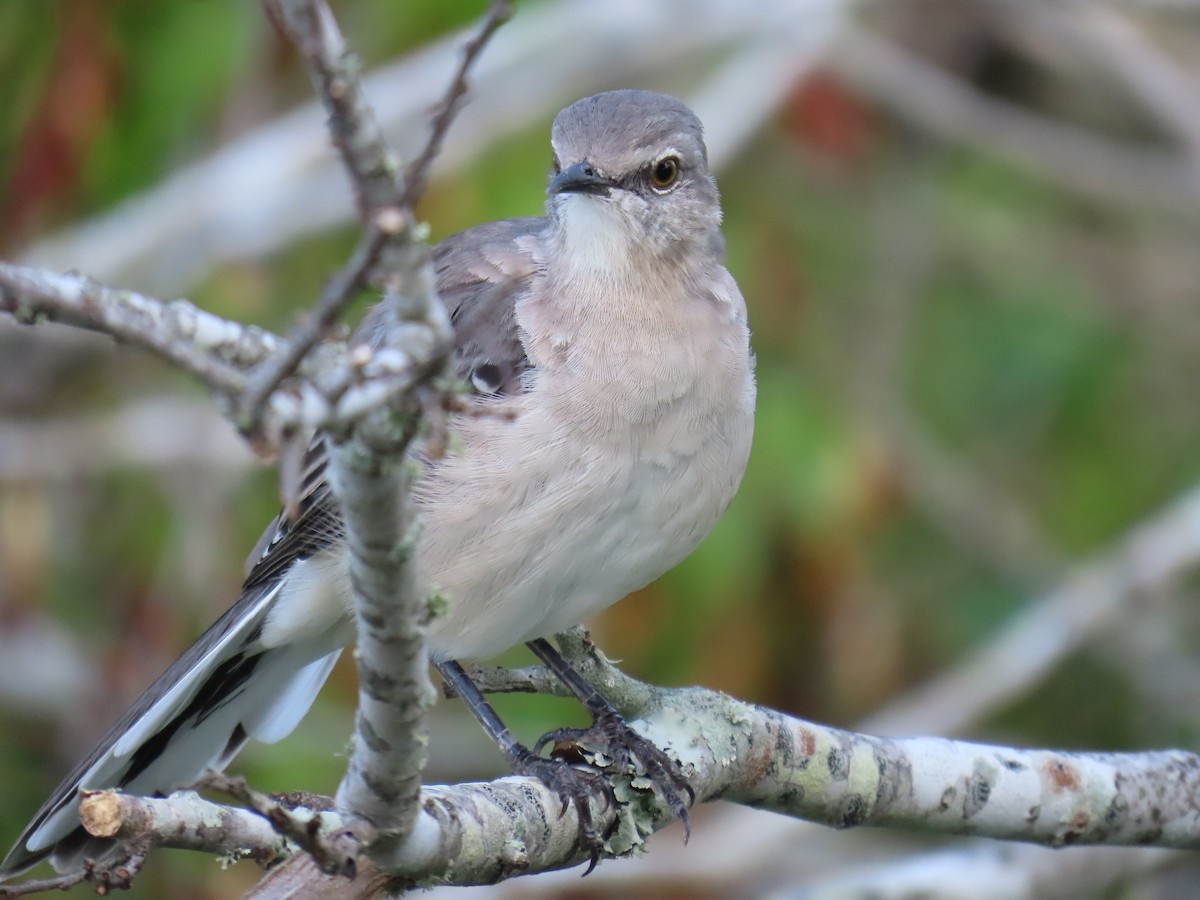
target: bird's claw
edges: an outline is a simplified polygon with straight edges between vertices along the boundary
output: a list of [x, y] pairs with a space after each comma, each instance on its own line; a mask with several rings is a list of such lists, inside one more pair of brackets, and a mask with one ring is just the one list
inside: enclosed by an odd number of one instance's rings
[[542, 757], [536, 752], [525, 750], [512, 763], [513, 773], [534, 777], [556, 792], [562, 803], [559, 816], [564, 815], [572, 801], [576, 807], [579, 823], [578, 841], [581, 848], [590, 854], [590, 862], [584, 876], [590, 873], [598, 863], [603, 845], [609, 834], [599, 835], [596, 831], [590, 800], [595, 796], [603, 797], [605, 812], [617, 805], [615, 793], [607, 778], [597, 771], [577, 767], [562, 759]]
[[682, 821], [685, 831], [685, 845], [690, 837], [690, 823], [688, 809], [695, 801], [695, 792], [684, 776], [678, 762], [660, 748], [631, 728], [620, 715], [614, 712], [602, 712], [596, 715], [592, 725], [586, 728], [560, 728], [543, 735], [534, 746], [534, 753], [538, 755], [547, 744], [552, 746], [551, 756], [561, 758], [577, 752], [576, 747], [598, 750], [614, 760], [614, 771], [622, 771], [634, 774], [644, 773], [662, 796], [674, 816]]

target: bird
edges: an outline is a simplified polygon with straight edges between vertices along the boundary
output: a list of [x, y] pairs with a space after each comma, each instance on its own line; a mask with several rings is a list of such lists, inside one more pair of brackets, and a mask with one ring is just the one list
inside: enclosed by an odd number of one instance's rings
[[[698, 117], [681, 101], [665, 94], [623, 88], [583, 98], [558, 113], [551, 130], [552, 163], [544, 215], [484, 223], [442, 240], [431, 252], [437, 290], [454, 328], [451, 368], [465, 386], [464, 408], [447, 422], [452, 438], [443, 454], [424, 457], [412, 491], [422, 528], [415, 557], [418, 575], [445, 597], [445, 610], [427, 625], [429, 659], [477, 713], [484, 702], [459, 662], [486, 659], [524, 642], [585, 700], [602, 734], [627, 743], [681, 814], [686, 783], [668, 756], [633, 733], [545, 639], [582, 622], [673, 568], [699, 546], [734, 498], [747, 465], [753, 436], [756, 381], [745, 300], [725, 264], [721, 206]], [[355, 639], [343, 524], [326, 473], [325, 446], [319, 435], [308, 452], [296, 502], [268, 525], [238, 599], [133, 705], [47, 799], [0, 865], [2, 881], [45, 859], [65, 873], [120, 849], [84, 833], [76, 812], [80, 789], [114, 788], [141, 795], [165, 794], [229, 763], [249, 739], [277, 742], [305, 715], [344, 647]], [[593, 781], [529, 748], [484, 722], [517, 771], [541, 777], [580, 806], [581, 829], [588, 830], [580, 792]], [[372, 347], [381, 341], [380, 312], [371, 311], [350, 341]]]

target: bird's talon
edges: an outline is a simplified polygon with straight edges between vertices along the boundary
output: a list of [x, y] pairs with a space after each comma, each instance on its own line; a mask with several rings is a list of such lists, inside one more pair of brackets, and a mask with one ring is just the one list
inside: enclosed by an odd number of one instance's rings
[[561, 801], [559, 818], [565, 815], [570, 805], [574, 802], [579, 822], [578, 845], [592, 857], [587, 872], [592, 871], [598, 863], [604, 842], [596, 833], [591, 801], [598, 795], [603, 799], [605, 812], [615, 807], [615, 795], [607, 780], [599, 773], [577, 768], [561, 760], [543, 757], [526, 749], [513, 760], [512, 768], [515, 773], [535, 777], [557, 794]]
[[[589, 728], [559, 728], [545, 734], [536, 742], [535, 747], [539, 753], [547, 745], [553, 744], [552, 757], [561, 760], [571, 752], [583, 747], [592, 752], [601, 752], [612, 759], [612, 770], [636, 775], [639, 768], [665, 801], [673, 816], [681, 820], [685, 831], [685, 845], [690, 838], [690, 820], [688, 809], [695, 801], [695, 792], [684, 776], [679, 764], [665, 752], [632, 729], [617, 713], [599, 713]], [[605, 791], [606, 801], [613, 802]]]

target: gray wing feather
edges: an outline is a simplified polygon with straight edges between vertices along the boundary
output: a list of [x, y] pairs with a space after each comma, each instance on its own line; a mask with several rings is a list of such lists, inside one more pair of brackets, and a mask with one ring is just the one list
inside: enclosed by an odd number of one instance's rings
[[515, 314], [515, 300], [526, 289], [537, 267], [521, 245], [521, 239], [535, 234], [546, 225], [543, 218], [525, 218], [490, 223], [450, 237], [437, 246], [434, 258], [439, 293], [446, 306], [455, 329], [456, 345], [454, 361], [459, 377], [478, 392], [511, 394], [519, 391], [521, 375], [529, 366]]
[[[447, 237], [434, 248], [432, 256], [436, 287], [454, 327], [456, 345], [453, 357], [455, 373], [480, 395], [509, 394], [520, 391], [521, 374], [529, 367], [515, 314], [515, 303], [537, 272], [537, 264], [528, 251], [526, 239], [536, 236], [545, 226], [545, 218], [529, 217], [491, 222]], [[364, 320], [354, 339], [362, 343], [376, 343], [381, 332], [382, 307], [376, 307]]]

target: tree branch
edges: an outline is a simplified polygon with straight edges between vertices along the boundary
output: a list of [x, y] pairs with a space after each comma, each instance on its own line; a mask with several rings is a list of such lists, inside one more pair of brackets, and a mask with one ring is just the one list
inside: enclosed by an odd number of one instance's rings
[[[389, 455], [372, 451], [360, 440], [331, 445], [331, 475], [343, 508], [358, 629], [357, 655], [360, 686], [353, 751], [338, 791], [338, 806], [364, 816], [375, 827], [373, 854], [407, 835], [415, 815], [421, 774], [427, 760], [427, 733], [424, 726], [424, 713], [434, 700], [423, 643], [425, 596], [411, 565], [417, 527], [409, 495], [409, 467]], [[411, 431], [401, 440], [400, 449], [412, 436]]]
[[243, 326], [212, 315], [183, 300], [166, 302], [132, 291], [105, 287], [82, 275], [57, 273], [0, 262], [0, 310], [27, 324], [50, 320], [108, 334], [119, 340], [155, 352], [172, 363], [196, 375], [216, 391], [230, 396], [239, 393], [246, 384], [242, 369], [259, 362], [278, 347], [277, 337], [255, 326]]
[[361, 221], [367, 226], [380, 210], [391, 208], [398, 211], [404, 208], [399, 162], [387, 147], [373, 110], [363, 95], [358, 59], [348, 52], [344, 39], [330, 10], [323, 0], [265, 0], [273, 18], [281, 22], [302, 56], [314, 88], [328, 115], [327, 128], [355, 190]]
[[[208, 313], [181, 299], [167, 302], [135, 292], [100, 285], [85, 276], [55, 273], [0, 262], [0, 309], [27, 323], [53, 321], [93, 330], [156, 353], [199, 378], [235, 406], [248, 381], [245, 370], [272, 356], [283, 346], [280, 338], [254, 325], [243, 325]], [[246, 428], [262, 447], [273, 449], [285, 434], [331, 429], [344, 431], [372, 411], [390, 405], [427, 379], [444, 349], [434, 352], [434, 344], [448, 340], [449, 325], [439, 304], [433, 311], [436, 336], [423, 339], [416, 334], [372, 352], [364, 348], [348, 355], [332, 343], [319, 346], [325, 353], [312, 353], [298, 365], [303, 379], [288, 389], [271, 394], [258, 429]], [[423, 259], [428, 249], [419, 248], [409, 251]]]
[[[151, 839], [154, 845], [204, 851], [215, 844], [226, 846], [228, 855], [265, 862], [290, 854], [294, 848], [271, 821], [263, 815], [247, 810], [214, 803], [191, 791], [179, 791], [165, 798], [145, 798], [108, 791], [83, 791], [80, 803], [80, 818], [86, 830], [95, 836], [127, 841]], [[300, 814], [309, 822], [319, 814], [304, 810]]]
[[[836, 827], [899, 825], [926, 831], [1024, 841], [1057, 847], [1088, 844], [1200, 848], [1200, 756], [1188, 752], [1090, 753], [1018, 749], [933, 738], [886, 739], [829, 728], [700, 688], [660, 689], [628, 678], [596, 654], [582, 668], [624, 710], [642, 710], [636, 728], [681, 757], [698, 800], [724, 799]], [[479, 884], [580, 863], [588, 858], [576, 848], [577, 822], [573, 806], [560, 816], [561, 800], [536, 779], [509, 777], [492, 783], [424, 787], [415, 824], [408, 838], [375, 861], [395, 876], [388, 889], [395, 890], [432, 880], [452, 884]], [[598, 829], [618, 825], [605, 851], [608, 856], [628, 854], [671, 819], [669, 811], [640, 779], [615, 775], [621, 810], [593, 809]], [[153, 821], [162, 805], [178, 801], [113, 795], [126, 821]], [[222, 842], [217, 835], [205, 849], [222, 854], [239, 848]], [[264, 854], [277, 845], [275, 839], [239, 849]], [[196, 805], [193, 825], [211, 819], [209, 808]], [[153, 840], [171, 847], [172, 835], [151, 829]], [[334, 831], [345, 826], [332, 817], [320, 827]], [[190, 828], [180, 841], [194, 846]], [[142, 833], [130, 825], [129, 837]]]

